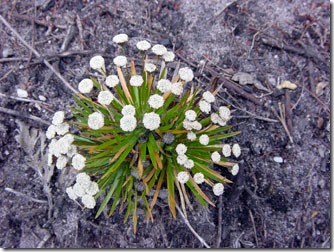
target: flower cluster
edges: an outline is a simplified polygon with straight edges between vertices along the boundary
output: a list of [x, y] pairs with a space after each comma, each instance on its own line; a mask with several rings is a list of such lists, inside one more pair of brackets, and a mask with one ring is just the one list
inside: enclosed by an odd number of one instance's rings
[[[126, 218], [131, 213], [136, 216], [137, 203], [141, 197], [147, 210], [152, 219], [151, 211], [155, 204], [160, 191], [164, 186], [168, 191], [168, 202], [172, 217], [176, 217], [176, 198], [179, 194], [181, 203], [185, 206], [188, 192], [192, 193], [202, 205], [215, 204], [202, 190], [200, 185], [205, 184], [210, 186], [214, 195], [222, 195], [224, 191], [224, 184], [232, 182], [215, 170], [214, 165], [223, 167], [233, 176], [237, 175], [239, 168], [237, 162], [227, 159], [233, 155], [237, 159], [241, 154], [240, 145], [226, 141], [240, 132], [230, 132], [231, 126], [227, 125], [232, 116], [229, 107], [219, 106], [216, 97], [217, 90], [213, 92], [190, 88], [194, 79], [194, 72], [188, 67], [177, 68], [173, 73], [169, 65], [175, 58], [175, 54], [162, 45], [152, 45], [144, 39], [135, 44], [142, 56], [142, 62], [136, 66], [133, 59], [128, 59], [126, 55], [117, 55], [113, 60], [113, 70], [106, 69], [104, 57], [97, 55], [90, 60], [90, 67], [101, 75], [97, 79], [91, 78], [82, 80], [78, 84], [79, 93], [75, 95], [76, 105], [72, 111], [76, 121], [72, 123], [78, 130], [77, 134], [69, 135], [69, 124], [64, 123], [64, 113], [60, 111], [54, 115], [51, 126], [47, 129], [47, 136], [51, 141], [50, 145], [51, 165], [54, 157], [58, 158], [56, 166], [60, 169], [71, 163], [73, 168], [80, 171], [73, 186], [66, 188], [67, 195], [75, 201], [79, 197], [86, 208], [94, 208], [96, 204], [95, 200], [106, 195], [97, 212], [97, 217], [101, 214], [105, 207], [110, 206], [110, 216], [118, 205], [126, 202], [127, 210]], [[126, 34], [120, 34], [113, 37], [113, 42], [124, 49], [129, 39]], [[154, 190], [153, 199], [148, 193]], [[55, 140], [57, 134], [61, 139]], [[113, 198], [112, 204], [108, 202]]]

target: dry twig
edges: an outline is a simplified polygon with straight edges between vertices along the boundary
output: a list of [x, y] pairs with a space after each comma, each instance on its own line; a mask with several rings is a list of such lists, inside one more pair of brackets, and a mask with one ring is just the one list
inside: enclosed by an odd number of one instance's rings
[[38, 117], [20, 112], [13, 110], [1, 107], [0, 108], [0, 112], [12, 115], [17, 117], [22, 118], [33, 120], [44, 125], [50, 126], [50, 123], [45, 121], [42, 119]]
[[6, 187], [5, 190], [5, 191], [15, 194], [15, 195], [23, 197], [34, 202], [39, 203], [45, 204], [48, 203], [46, 200], [42, 200], [36, 199], [21, 192], [15, 190], [11, 188]]

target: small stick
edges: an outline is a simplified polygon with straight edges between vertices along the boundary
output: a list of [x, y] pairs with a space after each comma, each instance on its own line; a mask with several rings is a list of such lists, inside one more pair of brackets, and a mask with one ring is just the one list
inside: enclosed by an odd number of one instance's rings
[[76, 18], [76, 24], [78, 28], [79, 33], [80, 45], [80, 49], [83, 50], [84, 50], [84, 41], [83, 32], [83, 28], [80, 16], [77, 13]]
[[291, 133], [292, 130], [292, 116], [291, 101], [290, 94], [288, 90], [285, 90], [285, 109], [286, 121], [287, 127]]
[[221, 243], [222, 231], [222, 203], [223, 205], [222, 200], [222, 195], [219, 196], [218, 211], [218, 228], [217, 235], [216, 248], [220, 248]]
[[5, 190], [6, 191], [12, 193], [16, 194], [15, 195], [23, 197], [28, 199], [34, 202], [39, 203], [46, 204], [47, 202], [46, 200], [42, 200], [36, 199], [21, 192], [19, 192], [11, 188], [6, 187]]
[[[41, 55], [23, 39], [11, 25], [0, 15], [0, 19], [5, 26], [21, 41], [24, 45], [36, 55], [36, 57], [41, 58]], [[73, 93], [77, 94], [79, 92], [75, 89], [74, 89], [60, 73], [54, 69], [54, 68], [47, 60], [43, 59], [44, 64], [64, 83], [66, 87], [70, 89]]]
[[4, 97], [19, 101], [34, 103], [36, 103], [41, 104], [46, 106], [50, 106], [50, 104], [46, 103], [45, 102], [31, 99], [18, 97], [8, 95], [1, 93], [0, 92], [0, 97]]
[[250, 217], [252, 222], [254, 234], [256, 243], [256, 246], [259, 247], [258, 243], [257, 232], [256, 230], [254, 218], [252, 213], [250, 209], [249, 211]]
[[184, 215], [178, 205], [176, 205], [176, 207], [178, 211], [185, 223], [188, 227], [190, 230], [201, 243], [201, 244], [207, 248], [211, 248], [210, 247], [200, 235], [198, 235], [198, 234], [193, 228], [186, 217]]
[[49, 126], [51, 124], [43, 120], [42, 119], [32, 115], [27, 114], [13, 110], [1, 107], [0, 108], [0, 112], [12, 115], [17, 117], [24, 118], [28, 119], [33, 120], [42, 124], [45, 125]]

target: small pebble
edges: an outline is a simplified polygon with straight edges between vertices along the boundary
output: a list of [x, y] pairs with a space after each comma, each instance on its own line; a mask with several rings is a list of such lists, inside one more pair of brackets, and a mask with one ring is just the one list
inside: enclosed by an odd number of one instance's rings
[[19, 88], [18, 90], [17, 88], [17, 93], [18, 97], [23, 98], [27, 98], [28, 96], [28, 95], [27, 91]]
[[7, 156], [10, 154], [8, 150], [5, 150], [4, 154]]
[[14, 55], [14, 51], [10, 48], [4, 48], [2, 52], [2, 54], [3, 58], [7, 58], [13, 56]]
[[40, 101], [46, 101], [47, 100], [45, 96], [41, 95], [38, 96], [38, 97]]
[[284, 158], [277, 156], [273, 158], [274, 161], [278, 163], [283, 163], [283, 159]]

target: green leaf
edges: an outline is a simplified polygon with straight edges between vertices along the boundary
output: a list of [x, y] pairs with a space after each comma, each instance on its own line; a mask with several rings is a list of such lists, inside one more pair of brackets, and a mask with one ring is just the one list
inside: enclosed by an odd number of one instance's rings
[[175, 199], [174, 182], [175, 178], [173, 173], [172, 162], [170, 159], [168, 159], [166, 173], [167, 171], [167, 181], [168, 199], [168, 204], [171, 212], [174, 219], [176, 219], [176, 214], [175, 205], [176, 207]]

